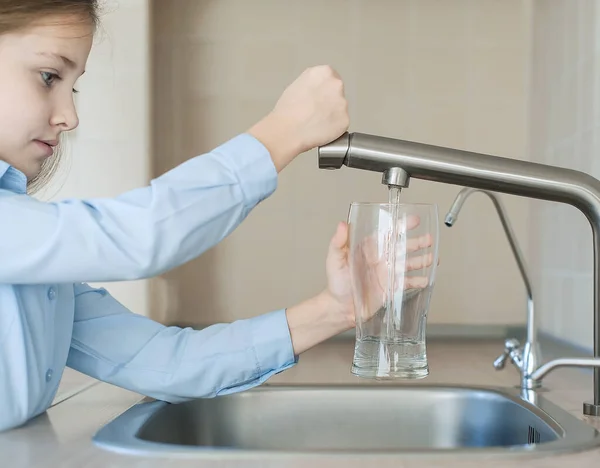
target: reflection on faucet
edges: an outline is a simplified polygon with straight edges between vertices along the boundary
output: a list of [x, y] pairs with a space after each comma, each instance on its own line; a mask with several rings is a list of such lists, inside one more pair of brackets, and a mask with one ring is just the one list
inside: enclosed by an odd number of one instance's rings
[[531, 375], [537, 368], [541, 360], [541, 353], [537, 338], [537, 332], [535, 324], [534, 305], [532, 287], [525, 261], [503, 204], [499, 197], [494, 192], [466, 187], [460, 191], [445, 218], [445, 224], [450, 227], [457, 221], [459, 213], [468, 197], [475, 192], [482, 192], [490, 198], [497, 212], [522, 277], [527, 295], [527, 325], [526, 342], [522, 349], [517, 339], [508, 339], [505, 344], [505, 351], [494, 363], [494, 367], [498, 370], [503, 369], [508, 358], [519, 370], [521, 378], [521, 386], [524, 390], [541, 386], [541, 381], [531, 379]]

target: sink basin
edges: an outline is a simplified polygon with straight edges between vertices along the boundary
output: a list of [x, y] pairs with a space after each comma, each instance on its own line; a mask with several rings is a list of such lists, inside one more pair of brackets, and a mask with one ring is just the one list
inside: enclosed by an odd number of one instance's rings
[[535, 405], [521, 398], [517, 388], [489, 388], [425, 385], [322, 385], [294, 386], [267, 384], [249, 391], [208, 399], [203, 399], [177, 404], [145, 400], [129, 409], [101, 429], [94, 437], [94, 443], [106, 449], [125, 453], [205, 456], [211, 454], [220, 456], [246, 454], [378, 454], [471, 452], [488, 453], [517, 453], [537, 451], [576, 451], [600, 445], [599, 433], [592, 427], [538, 395]]

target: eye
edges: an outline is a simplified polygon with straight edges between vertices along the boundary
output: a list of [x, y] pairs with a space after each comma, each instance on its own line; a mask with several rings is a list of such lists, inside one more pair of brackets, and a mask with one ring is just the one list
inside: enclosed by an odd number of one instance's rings
[[48, 72], [42, 71], [40, 74], [44, 83], [47, 87], [51, 87], [55, 80], [60, 80], [60, 77], [55, 73]]
[[[40, 72], [40, 74], [44, 83], [47, 88], [51, 87], [54, 82], [62, 79], [58, 74], [50, 72], [48, 72], [42, 71], [44, 72]], [[79, 93], [78, 89], [73, 88], [72, 91], [74, 94]]]

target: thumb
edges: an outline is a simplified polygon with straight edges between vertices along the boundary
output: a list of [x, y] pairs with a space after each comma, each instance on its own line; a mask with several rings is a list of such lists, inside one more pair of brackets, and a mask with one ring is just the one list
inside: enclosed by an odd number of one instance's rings
[[331, 262], [335, 264], [335, 266], [341, 266], [345, 263], [346, 255], [346, 250], [348, 239], [348, 225], [344, 222], [338, 223], [336, 231], [330, 242], [329, 251], [329, 258]]
[[331, 241], [332, 246], [336, 249], [340, 250], [345, 248], [348, 240], [348, 226], [346, 222], [339, 222], [337, 226], [336, 231]]

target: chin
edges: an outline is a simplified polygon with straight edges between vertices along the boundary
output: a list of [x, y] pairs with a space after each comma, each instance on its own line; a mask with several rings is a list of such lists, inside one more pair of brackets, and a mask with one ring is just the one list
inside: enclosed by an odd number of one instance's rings
[[37, 177], [41, 174], [43, 165], [42, 163], [32, 162], [22, 169], [21, 170], [24, 174], [29, 182]]
[[35, 156], [31, 157], [30, 155], [21, 155], [21, 157], [12, 158], [6, 162], [12, 165], [15, 169], [24, 174], [28, 182], [30, 182], [44, 172], [44, 167], [52, 162], [46, 158], [42, 158]]

